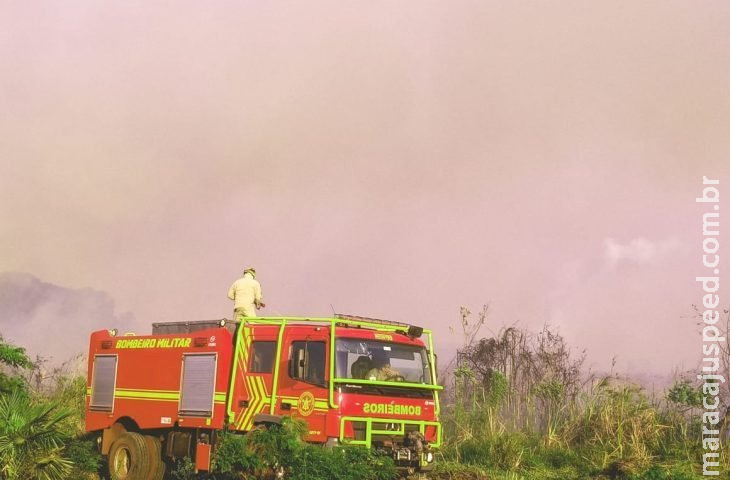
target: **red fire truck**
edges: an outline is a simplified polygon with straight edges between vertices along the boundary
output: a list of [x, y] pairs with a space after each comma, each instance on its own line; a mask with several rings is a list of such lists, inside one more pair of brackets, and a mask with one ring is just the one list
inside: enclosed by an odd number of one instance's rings
[[111, 480], [162, 480], [167, 460], [190, 457], [198, 471], [208, 471], [220, 431], [246, 432], [260, 425], [279, 424], [285, 415], [298, 418], [308, 423], [307, 441], [327, 446], [351, 444], [388, 451], [398, 466], [412, 472], [430, 470], [434, 450], [440, 446], [439, 396], [431, 331], [408, 324], [344, 315], [325, 318], [262, 317], [231, 320], [154, 323], [152, 335], [118, 335], [113, 329], [91, 333], [86, 404], [86, 431], [98, 433], [101, 452], [107, 456]]

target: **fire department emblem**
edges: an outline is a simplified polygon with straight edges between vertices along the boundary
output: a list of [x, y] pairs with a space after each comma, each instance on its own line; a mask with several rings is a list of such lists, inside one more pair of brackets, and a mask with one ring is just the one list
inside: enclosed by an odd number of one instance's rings
[[315, 399], [312, 393], [308, 391], [304, 391], [300, 396], [298, 400], [298, 410], [301, 416], [309, 416], [313, 412], [315, 404]]

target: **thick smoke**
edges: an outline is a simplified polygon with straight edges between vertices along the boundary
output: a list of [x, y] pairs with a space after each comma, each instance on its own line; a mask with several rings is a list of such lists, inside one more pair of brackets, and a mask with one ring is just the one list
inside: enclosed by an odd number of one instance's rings
[[134, 320], [130, 313], [119, 313], [115, 311], [114, 301], [110, 295], [104, 292], [90, 289], [72, 289], [44, 282], [32, 275], [25, 273], [7, 273], [0, 273], [0, 333], [7, 341], [26, 348], [29, 355], [33, 358], [40, 356], [51, 364], [59, 364], [87, 350], [88, 340], [90, 332], [107, 326], [125, 328]]
[[3, 276], [0, 334], [58, 361], [83, 349], [90, 330], [126, 326], [116, 309], [134, 312], [138, 332], [148, 332], [150, 322], [231, 317], [227, 289], [245, 266], [256, 266], [270, 315], [325, 315], [335, 311], [413, 322], [435, 330], [441, 358], [449, 358], [461, 341], [447, 327], [459, 324], [459, 307], [492, 304], [485, 334], [516, 323], [535, 332], [546, 322], [559, 327], [573, 347], [588, 349], [590, 360], [607, 370], [618, 355], [618, 368], [665, 373], [681, 363], [691, 367], [702, 352], [689, 306], [702, 300], [695, 277], [702, 271], [702, 212], [695, 202], [704, 175], [730, 185], [729, 2], [495, 2], [392, 2], [371, 8], [351, 2], [65, 2], [0, 2], [0, 253], [1, 270], [31, 273], [65, 286], [96, 286], [114, 294], [52, 286], [26, 275]]

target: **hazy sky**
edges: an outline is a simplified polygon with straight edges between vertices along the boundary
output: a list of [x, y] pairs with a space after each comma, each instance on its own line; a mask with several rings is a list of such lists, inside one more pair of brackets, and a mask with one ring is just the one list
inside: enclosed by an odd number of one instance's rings
[[[574, 347], [587, 347], [591, 365], [604, 369], [616, 354], [622, 370], [666, 372], [678, 365], [693, 368], [702, 348], [689, 306], [702, 300], [695, 276], [702, 275], [702, 214], [708, 209], [695, 203], [704, 176], [721, 180], [721, 206], [730, 201], [730, 87], [730, 3], [725, 1], [401, 2], [0, 2], [0, 271], [9, 272], [0, 277], [0, 334], [57, 357], [84, 348], [90, 330], [125, 324], [144, 333], [154, 321], [229, 317], [228, 288], [246, 266], [256, 266], [271, 315], [329, 315], [332, 306], [339, 312], [403, 320], [434, 328], [443, 355], [460, 342], [446, 327], [458, 324], [459, 305], [491, 304], [489, 330], [516, 323], [535, 330], [546, 322], [559, 328]], [[730, 278], [721, 282], [723, 305], [730, 305]]]

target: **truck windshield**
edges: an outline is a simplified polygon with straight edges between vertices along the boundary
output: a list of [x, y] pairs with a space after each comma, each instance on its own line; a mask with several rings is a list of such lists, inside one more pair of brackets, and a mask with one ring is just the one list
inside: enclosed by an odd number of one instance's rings
[[336, 340], [336, 378], [368, 380], [390, 382], [404, 382], [426, 384], [431, 384], [431, 375], [426, 348], [395, 343], [361, 339], [341, 338]]

